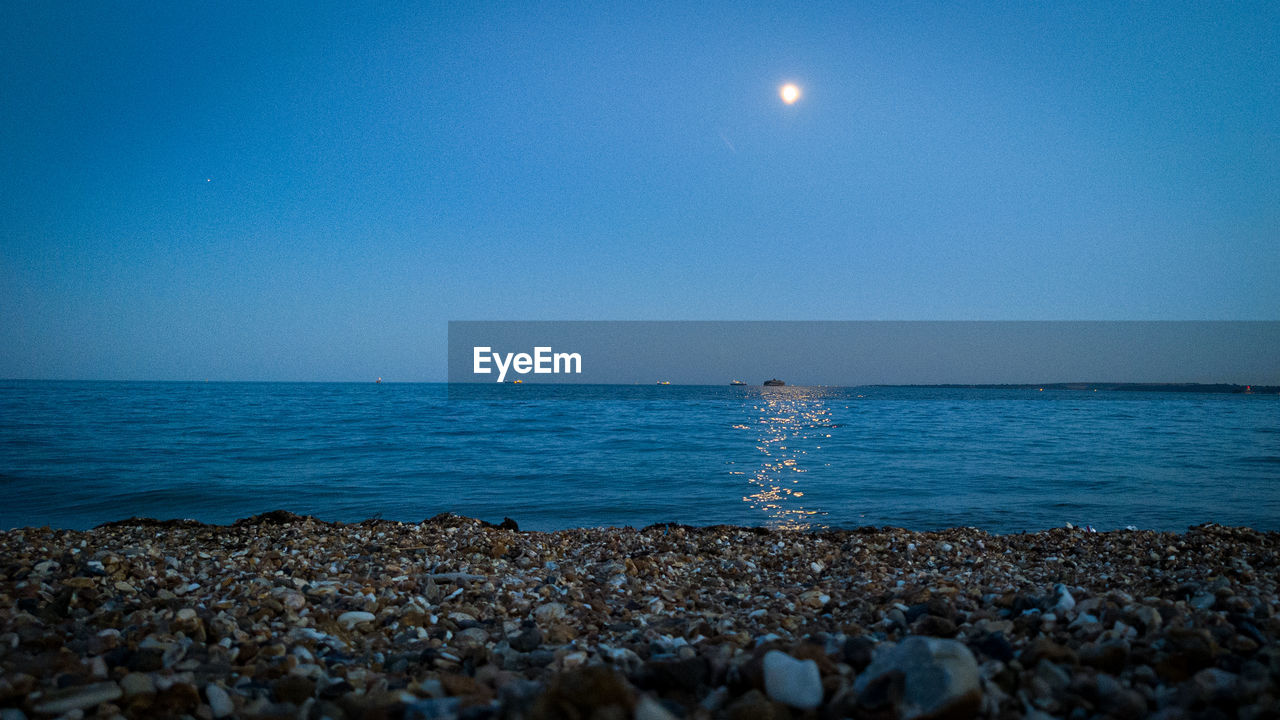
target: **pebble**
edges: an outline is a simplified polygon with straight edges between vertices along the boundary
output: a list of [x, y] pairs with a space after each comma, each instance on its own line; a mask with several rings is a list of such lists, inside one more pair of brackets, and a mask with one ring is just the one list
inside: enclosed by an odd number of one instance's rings
[[272, 694], [276, 700], [300, 705], [315, 695], [316, 689], [316, 683], [308, 678], [293, 674], [287, 674], [271, 683]]
[[1055, 596], [1055, 601], [1051, 609], [1056, 613], [1060, 614], [1064, 614], [1074, 608], [1076, 604], [1075, 599], [1064, 584], [1059, 583], [1054, 586]]
[[997, 718], [1192, 717], [1218, 705], [1239, 720], [1265, 719], [1280, 691], [1273, 668], [1280, 667], [1280, 534], [1209, 525], [1179, 533], [1042, 531], [1001, 537], [967, 527], [928, 532], [868, 528], [806, 532], [668, 526], [522, 533], [450, 515], [415, 523], [375, 521], [341, 525], [275, 512], [228, 527], [127, 521], [84, 532], [33, 528], [0, 532], [0, 703], [5, 715], [83, 717], [260, 717], [605, 718], [734, 720], [813, 717], [922, 717], [942, 712]]
[[634, 717], [635, 720], [678, 720], [675, 716], [660, 703], [647, 695], [640, 698], [635, 708]]
[[1150, 634], [1160, 630], [1162, 623], [1162, 617], [1158, 609], [1145, 605], [1136, 609], [1134, 614], [1138, 621], [1142, 623], [1145, 633]]
[[226, 691], [216, 684], [210, 683], [205, 687], [205, 693], [213, 718], [222, 718], [230, 716], [235, 712], [234, 704]]
[[545, 625], [549, 625], [564, 618], [566, 614], [566, 608], [564, 604], [559, 602], [551, 602], [539, 606], [534, 612], [535, 619], [540, 623]]
[[[928, 717], [973, 715], [981, 705], [982, 696], [979, 671], [975, 658], [965, 645], [955, 640], [910, 636], [897, 645], [885, 645], [878, 648], [874, 660], [857, 679], [854, 689], [871, 704], [883, 702], [882, 697], [895, 705], [899, 717], [905, 720]], [[890, 692], [884, 684], [901, 682], [901, 693]]]
[[821, 704], [823, 697], [823, 687], [818, 665], [812, 660], [799, 660], [781, 651], [771, 650], [763, 657], [763, 668], [766, 694], [771, 699], [798, 709], [807, 710], [816, 708]]
[[541, 631], [535, 626], [521, 629], [518, 633], [509, 637], [508, 641], [511, 648], [519, 652], [530, 652], [536, 650], [542, 644], [543, 638]]
[[1229, 699], [1236, 695], [1239, 684], [1239, 675], [1216, 668], [1207, 668], [1196, 673], [1193, 680], [1201, 698], [1206, 702], [1212, 704]]
[[75, 686], [60, 690], [49, 692], [32, 707], [37, 714], [57, 715], [76, 710], [85, 710], [120, 698], [123, 694], [120, 688], [115, 682], [103, 682], [80, 686]]
[[815, 609], [821, 608], [830, 602], [830, 596], [820, 590], [815, 589], [801, 593], [799, 597], [800, 602], [806, 606]]
[[1189, 602], [1191, 606], [1201, 610], [1210, 610], [1218, 600], [1214, 594], [1205, 592], [1198, 594], [1191, 598]]
[[472, 648], [483, 647], [488, 639], [488, 633], [482, 628], [475, 627], [462, 630], [455, 634], [453, 640], [456, 645], [463, 648]]
[[151, 676], [145, 673], [134, 672], [126, 675], [121, 679], [119, 684], [123, 692], [124, 697], [129, 698], [139, 695], [152, 694], [156, 693], [156, 686]]
[[338, 616], [337, 622], [343, 625], [349, 630], [359, 623], [372, 622], [376, 619], [375, 615], [366, 611], [347, 611]]

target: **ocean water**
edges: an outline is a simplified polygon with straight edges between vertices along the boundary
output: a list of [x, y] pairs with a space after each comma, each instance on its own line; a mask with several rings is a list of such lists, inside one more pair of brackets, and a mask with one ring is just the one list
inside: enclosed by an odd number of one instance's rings
[[1280, 530], [1280, 396], [1165, 393], [879, 388], [483, 385], [466, 387], [451, 399], [444, 384], [142, 383], [0, 381], [0, 527], [39, 526], [82, 528], [132, 516], [197, 519], [218, 524], [277, 508], [343, 522], [376, 517], [415, 522], [445, 511], [496, 521], [510, 515], [525, 529], [688, 523], [806, 528], [892, 525], [920, 530], [970, 525], [996, 532], [1020, 532], [1077, 523], [1103, 530], [1130, 526], [1177, 531], [1204, 521]]

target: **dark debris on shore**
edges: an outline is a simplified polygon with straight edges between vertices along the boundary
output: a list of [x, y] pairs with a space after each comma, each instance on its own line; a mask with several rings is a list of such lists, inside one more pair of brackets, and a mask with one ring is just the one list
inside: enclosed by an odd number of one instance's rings
[[343, 525], [277, 510], [226, 526], [132, 518], [85, 532], [29, 528], [0, 532], [0, 719], [45, 717], [476, 718], [613, 720], [839, 718], [1186, 718], [1256, 720], [1280, 717], [1279, 534], [1209, 525], [1178, 533], [1060, 529], [1004, 537], [966, 528], [932, 532], [866, 528], [800, 533], [723, 526], [521, 532], [509, 517], [501, 525], [445, 514], [417, 524], [378, 520]]

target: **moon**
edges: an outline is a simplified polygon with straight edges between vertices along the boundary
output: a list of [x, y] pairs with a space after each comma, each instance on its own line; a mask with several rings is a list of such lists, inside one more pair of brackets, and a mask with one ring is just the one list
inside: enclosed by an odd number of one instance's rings
[[799, 87], [792, 83], [788, 83], [781, 86], [779, 93], [781, 98], [784, 103], [789, 105], [793, 104], [800, 98], [801, 92]]

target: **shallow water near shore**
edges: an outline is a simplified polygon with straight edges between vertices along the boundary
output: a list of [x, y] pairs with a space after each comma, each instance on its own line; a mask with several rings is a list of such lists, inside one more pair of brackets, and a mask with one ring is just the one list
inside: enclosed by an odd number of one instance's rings
[[328, 520], [391, 519], [417, 521], [444, 511], [493, 520], [511, 515], [525, 529], [686, 523], [808, 528], [894, 525], [918, 530], [970, 525], [1003, 534], [1071, 524], [1177, 530], [1205, 522], [1280, 530], [1280, 396], [906, 388], [798, 388], [645, 386], [480, 386], [451, 400], [444, 384], [5, 382], [0, 384], [0, 527], [41, 526], [84, 528], [131, 516], [196, 519], [217, 524], [279, 508]]

